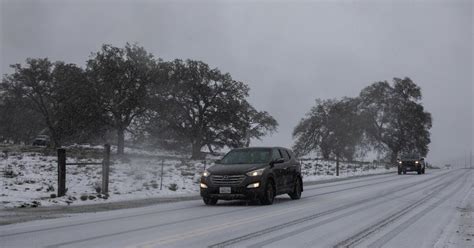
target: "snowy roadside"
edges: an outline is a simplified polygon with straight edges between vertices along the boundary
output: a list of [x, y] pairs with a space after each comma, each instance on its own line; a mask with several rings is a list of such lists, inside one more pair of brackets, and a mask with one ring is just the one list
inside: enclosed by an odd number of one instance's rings
[[[146, 152], [132, 153], [136, 151], [127, 151], [134, 155], [127, 158], [115, 159], [111, 167], [110, 176], [109, 195], [100, 195], [101, 177], [101, 166], [93, 165], [87, 165], [67, 166], [66, 186], [68, 190], [65, 197], [56, 197], [57, 177], [57, 164], [55, 156], [45, 156], [40, 153], [32, 152], [25, 152], [11, 153], [8, 157], [0, 160], [0, 169], [5, 171], [0, 190], [0, 208], [52, 206], [85, 205], [157, 198], [193, 197], [198, 195], [199, 191], [198, 182], [201, 174], [206, 166], [212, 165], [212, 161], [194, 161], [180, 158], [175, 154], [158, 153], [161, 155], [167, 155], [168, 158], [153, 157], [156, 153]], [[340, 167], [340, 177], [335, 176], [335, 163], [331, 161], [308, 160], [302, 162], [302, 170], [305, 183], [313, 184], [318, 182], [336, 180], [353, 177], [391, 172], [395, 171], [394, 168], [387, 169], [383, 164], [354, 164], [341, 162]], [[68, 162], [100, 162], [100, 160], [80, 157], [68, 158]], [[163, 178], [161, 171], [163, 164]]]
[[439, 248], [470, 247], [474, 247], [474, 188], [472, 184], [465, 194], [464, 198], [460, 201], [458, 205], [455, 209], [451, 214], [449, 223], [445, 226], [444, 230], [433, 247]]

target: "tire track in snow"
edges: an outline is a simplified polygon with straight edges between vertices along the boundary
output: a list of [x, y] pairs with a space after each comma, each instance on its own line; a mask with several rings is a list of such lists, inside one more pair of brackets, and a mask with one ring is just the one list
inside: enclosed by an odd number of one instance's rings
[[[444, 189], [454, 183], [457, 180], [452, 180], [442, 185], [441, 185], [433, 192], [420, 199], [396, 212], [389, 216], [374, 224], [370, 226], [350, 237], [338, 243], [334, 246], [335, 248], [344, 247], [351, 247], [355, 246], [372, 235], [379, 231], [383, 228], [386, 227], [413, 210], [416, 209], [423, 204], [429, 201], [435, 195], [440, 193]], [[464, 185], [462, 184], [452, 192], [434, 204], [440, 204], [447, 199], [461, 187]], [[466, 179], [467, 173], [462, 176]]]
[[[348, 209], [353, 207], [362, 205], [368, 202], [380, 199], [381, 195], [376, 195], [376, 196], [364, 199], [351, 204], [343, 205], [339, 207], [326, 211], [307, 216], [284, 223], [257, 231], [252, 233], [234, 238], [208, 246], [209, 248], [224, 247], [231, 245], [254, 238], [262, 236], [266, 234], [270, 233], [292, 226], [309, 221], [325, 216], [341, 211]], [[383, 194], [384, 196], [396, 193], [402, 190], [408, 189], [412, 187], [438, 178], [452, 173], [454, 171], [449, 171], [451, 172], [441, 174], [436, 176], [425, 179], [421, 181], [417, 181], [409, 184], [402, 188], [398, 188], [390, 191]], [[364, 186], [371, 186], [382, 183], [386, 183], [388, 181], [368, 184]], [[311, 198], [322, 194], [320, 194], [308, 197], [304, 198]], [[335, 191], [331, 191], [331, 193], [340, 192], [339, 190]], [[363, 208], [359, 209], [363, 211]], [[364, 187], [360, 186], [359, 188]]]
[[445, 196], [434, 203], [425, 208], [418, 214], [402, 223], [392, 230], [386, 234], [369, 245], [368, 248], [382, 247], [383, 245], [387, 243], [394, 238], [404, 230], [416, 222], [421, 218], [446, 201], [459, 191], [465, 184], [467, 181], [468, 176], [466, 175], [462, 183], [454, 190]]

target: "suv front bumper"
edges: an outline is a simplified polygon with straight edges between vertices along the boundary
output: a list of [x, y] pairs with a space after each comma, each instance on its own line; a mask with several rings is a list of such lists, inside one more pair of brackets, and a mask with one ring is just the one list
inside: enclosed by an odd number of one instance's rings
[[418, 170], [423, 169], [423, 166], [419, 165], [403, 165], [399, 166], [400, 168], [400, 170], [405, 171], [420, 171]]
[[[264, 195], [264, 186], [266, 182], [262, 178], [258, 178], [246, 177], [240, 184], [236, 185], [228, 185], [222, 184], [218, 185], [214, 185], [211, 181], [210, 177], [203, 178], [202, 177], [199, 183], [206, 184], [207, 188], [200, 187], [200, 193], [201, 197], [204, 197], [217, 199], [230, 200], [241, 199], [252, 200], [257, 199]], [[220, 193], [220, 187], [231, 187], [231, 193]], [[246, 188], [250, 184], [256, 183], [259, 182], [259, 187], [255, 188]]]

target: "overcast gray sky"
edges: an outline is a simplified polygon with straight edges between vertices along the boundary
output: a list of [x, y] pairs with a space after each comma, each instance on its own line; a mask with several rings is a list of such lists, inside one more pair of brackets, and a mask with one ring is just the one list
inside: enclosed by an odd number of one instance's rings
[[338, 98], [344, 96], [356, 96], [362, 88], [376, 81], [408, 76], [422, 87], [424, 107], [433, 114], [432, 142], [428, 159], [440, 163], [455, 159], [463, 163], [463, 155], [471, 149], [473, 141], [473, 94], [473, 1], [296, 1], [212, 1], [77, 1], [1, 1], [1, 73], [10, 73], [8, 64], [23, 63], [27, 57], [48, 57], [53, 60], [62, 60], [83, 66], [90, 53], [98, 50], [103, 42], [122, 47], [127, 42], [137, 42], [156, 56], [168, 60], [179, 58], [198, 59], [231, 74], [235, 79], [248, 83], [251, 88], [250, 100], [258, 109], [269, 111], [278, 121], [280, 125], [277, 133], [253, 144], [291, 146], [293, 142], [291, 135], [293, 128], [314, 103], [315, 98]]

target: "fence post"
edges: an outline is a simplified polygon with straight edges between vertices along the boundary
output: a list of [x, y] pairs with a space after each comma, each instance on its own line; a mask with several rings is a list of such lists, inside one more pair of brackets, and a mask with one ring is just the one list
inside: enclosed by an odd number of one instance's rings
[[164, 160], [162, 160], [161, 167], [160, 183], [160, 190], [162, 190], [163, 181], [164, 165]]
[[110, 146], [109, 144], [105, 144], [104, 147], [104, 156], [102, 164], [102, 182], [101, 193], [104, 194], [108, 194], [109, 179], [110, 163]]
[[66, 192], [66, 150], [62, 148], [58, 149], [57, 148], [58, 160], [58, 193], [58, 197], [64, 196]]

